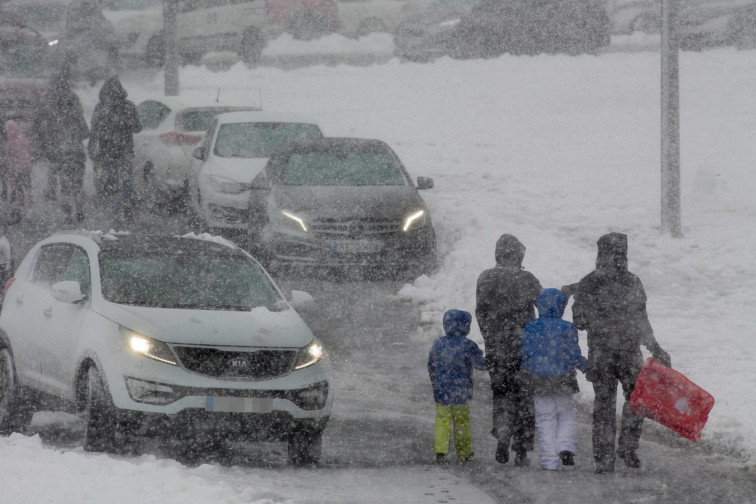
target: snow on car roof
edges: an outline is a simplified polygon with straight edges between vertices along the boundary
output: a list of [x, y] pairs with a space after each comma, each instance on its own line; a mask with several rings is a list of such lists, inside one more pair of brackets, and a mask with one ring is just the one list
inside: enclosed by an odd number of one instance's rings
[[311, 124], [319, 124], [311, 117], [307, 117], [293, 113], [281, 111], [259, 111], [231, 112], [220, 114], [216, 117], [219, 124], [239, 123], [250, 122], [287, 122]]

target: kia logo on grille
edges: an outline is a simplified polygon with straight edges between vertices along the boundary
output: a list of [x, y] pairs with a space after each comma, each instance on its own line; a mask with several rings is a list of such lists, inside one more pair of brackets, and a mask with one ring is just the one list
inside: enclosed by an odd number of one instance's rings
[[235, 370], [241, 370], [250, 368], [251, 366], [250, 362], [244, 358], [235, 358], [228, 361], [228, 367]]
[[348, 232], [350, 236], [354, 238], [358, 238], [362, 236], [365, 231], [364, 224], [359, 221], [354, 221], [349, 224], [348, 228]]

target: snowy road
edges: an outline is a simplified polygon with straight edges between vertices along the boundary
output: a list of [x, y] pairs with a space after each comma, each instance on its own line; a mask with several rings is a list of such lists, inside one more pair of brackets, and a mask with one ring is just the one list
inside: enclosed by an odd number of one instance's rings
[[[227, 459], [189, 468], [158, 453], [127, 457], [83, 453], [78, 442], [60, 441], [43, 444], [36, 438], [0, 438], [0, 501], [40, 503], [159, 502], [163, 504], [326, 502], [345, 503], [526, 502], [694, 503], [753, 504], [756, 500], [756, 404], [751, 398], [756, 376], [756, 304], [755, 230], [754, 223], [756, 101], [752, 100], [754, 51], [721, 50], [681, 55], [684, 240], [673, 240], [659, 236], [658, 54], [613, 52], [596, 57], [506, 57], [485, 61], [440, 61], [431, 65], [402, 64], [395, 60], [369, 67], [319, 66], [293, 70], [237, 65], [222, 74], [195, 67], [182, 69], [182, 90], [215, 96], [221, 86], [229, 96], [263, 95], [266, 109], [299, 111], [319, 118], [326, 134], [382, 138], [395, 148], [413, 176], [432, 175], [437, 187], [425, 193], [439, 238], [440, 270], [409, 285], [367, 282], [324, 283], [287, 280], [285, 285], [310, 291], [318, 300], [318, 309], [306, 317], [332, 353], [336, 370], [334, 415], [325, 433], [323, 468], [289, 469], [282, 446], [251, 446]], [[649, 313], [658, 337], [678, 369], [711, 392], [717, 401], [699, 444], [690, 443], [647, 421], [639, 454], [645, 466], [636, 472], [619, 465], [614, 476], [596, 476], [590, 454], [590, 386], [581, 379], [578, 466], [558, 473], [496, 465], [490, 427], [490, 393], [486, 376], [479, 373], [472, 408], [476, 459], [468, 466], [430, 466], [433, 407], [424, 361], [445, 308], [473, 309], [476, 274], [493, 263], [493, 243], [502, 232], [514, 232], [527, 246], [526, 265], [545, 285], [558, 287], [592, 270], [597, 236], [612, 229], [630, 235], [630, 268], [643, 279], [649, 298]], [[37, 205], [25, 222], [9, 230], [17, 258], [36, 240], [62, 227], [62, 217], [41, 196], [44, 171], [41, 166], [35, 174]], [[123, 79], [136, 101], [162, 92], [162, 75]], [[161, 215], [140, 215], [135, 229], [189, 230], [185, 219]], [[91, 229], [113, 227], [107, 211], [91, 202], [84, 226]], [[79, 88], [89, 118], [98, 89]], [[476, 326], [470, 338], [482, 342]]]

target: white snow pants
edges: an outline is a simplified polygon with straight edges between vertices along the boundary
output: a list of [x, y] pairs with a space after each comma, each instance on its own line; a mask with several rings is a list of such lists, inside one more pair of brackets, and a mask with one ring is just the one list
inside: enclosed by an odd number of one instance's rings
[[544, 469], [557, 470], [561, 464], [560, 451], [568, 451], [574, 454], [577, 452], [577, 411], [572, 395], [534, 396], [535, 416], [536, 427], [539, 436], [540, 464]]

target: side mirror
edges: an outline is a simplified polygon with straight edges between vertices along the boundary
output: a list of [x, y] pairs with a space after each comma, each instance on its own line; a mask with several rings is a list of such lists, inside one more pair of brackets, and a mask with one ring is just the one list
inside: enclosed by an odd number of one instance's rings
[[299, 312], [306, 312], [314, 308], [315, 304], [314, 298], [311, 295], [304, 291], [292, 290], [291, 295], [290, 303], [295, 310]]
[[205, 160], [206, 158], [206, 149], [203, 145], [194, 149], [192, 154], [194, 158], [201, 160]]
[[51, 287], [51, 294], [53, 298], [61, 302], [72, 304], [76, 304], [86, 300], [87, 296], [81, 292], [81, 286], [79, 282], [75, 281], [63, 281], [55, 284]]
[[432, 189], [434, 186], [433, 179], [429, 177], [417, 177], [417, 188], [422, 190], [423, 189]]

